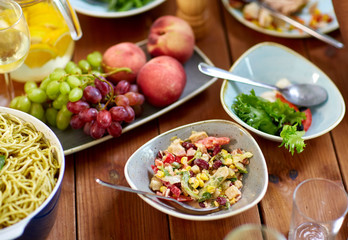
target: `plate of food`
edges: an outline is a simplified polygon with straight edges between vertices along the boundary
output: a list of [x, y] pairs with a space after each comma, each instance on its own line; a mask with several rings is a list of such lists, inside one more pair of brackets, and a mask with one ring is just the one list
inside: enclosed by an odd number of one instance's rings
[[[290, 38], [303, 38], [310, 37], [310, 35], [274, 17], [266, 10], [259, 7], [256, 2], [245, 3], [241, 0], [222, 0], [223, 4], [230, 14], [236, 18], [240, 22], [248, 27], [265, 34], [279, 37]], [[336, 18], [333, 6], [331, 1], [323, 0], [312, 0], [290, 1], [264, 0], [268, 5], [286, 15], [322, 33], [327, 33], [338, 29], [339, 25]]]
[[85, 15], [94, 17], [107, 18], [118, 18], [127, 17], [142, 13], [156, 7], [165, 1], [163, 0], [140, 0], [136, 1], [130, 0], [123, 1], [101, 0], [71, 0], [70, 2], [73, 8], [78, 12]]
[[214, 119], [189, 124], [172, 129], [150, 140], [133, 153], [126, 163], [124, 171], [127, 182], [134, 189], [150, 192], [167, 197], [171, 197], [199, 209], [204, 208], [218, 207], [218, 211], [198, 215], [179, 210], [166, 201], [162, 201], [140, 195], [143, 200], [153, 207], [169, 215], [187, 220], [204, 221], [222, 219], [239, 214], [253, 207], [262, 199], [266, 192], [268, 184], [268, 175], [266, 163], [262, 152], [254, 138], [246, 130], [236, 123], [225, 120]]
[[[200, 62], [204, 62], [208, 64], [213, 65], [207, 56], [196, 46], [194, 48], [193, 54], [188, 61], [183, 64], [183, 66], [187, 76], [186, 84], [179, 99], [170, 105], [162, 107], [156, 107], [146, 101], [142, 106], [142, 111], [140, 115], [135, 118], [135, 120], [122, 126], [122, 133], [129, 131], [150, 121], [172, 110], [176, 107], [184, 103], [206, 89], [215, 82], [218, 78], [211, 78], [200, 73], [197, 66]], [[51, 125], [50, 126], [56, 134], [61, 142], [64, 150], [65, 155], [67, 155], [87, 148], [113, 138], [109, 134], [98, 139], [95, 139], [90, 136], [85, 134], [83, 129], [74, 129], [70, 127], [63, 130], [58, 129], [58, 128]], [[143, 49], [146, 54], [147, 59], [151, 58], [146, 49], [147, 39], [136, 44]]]
[[290, 104], [279, 92], [273, 91], [260, 87], [224, 80], [220, 93], [220, 99], [223, 107], [227, 114], [244, 127], [260, 136], [273, 141], [281, 142], [293, 153], [303, 151], [305, 146], [304, 141], [318, 137], [334, 129], [341, 121], [345, 114], [345, 102], [339, 90], [331, 79], [315, 65], [301, 55], [290, 49], [280, 44], [269, 42], [265, 42], [256, 45], [245, 52], [233, 65], [230, 70], [233, 74], [260, 82], [266, 83], [280, 87], [284, 87], [292, 83], [300, 83], [315, 84], [326, 89], [328, 96], [326, 101], [318, 105], [307, 108]]

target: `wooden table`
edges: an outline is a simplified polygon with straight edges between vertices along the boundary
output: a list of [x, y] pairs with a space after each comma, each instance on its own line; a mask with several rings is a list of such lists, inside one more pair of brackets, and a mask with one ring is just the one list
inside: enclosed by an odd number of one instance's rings
[[[292, 156], [284, 149], [278, 147], [279, 143], [269, 141], [254, 135], [264, 154], [271, 178], [265, 197], [258, 205], [243, 213], [226, 219], [204, 222], [182, 220], [162, 213], [148, 205], [135, 194], [114, 191], [97, 185], [94, 180], [97, 177], [114, 180], [123, 185], [127, 185], [123, 172], [126, 161], [135, 150], [152, 138], [163, 132], [181, 125], [208, 119], [230, 119], [221, 106], [219, 96], [222, 80], [220, 79], [209, 88], [183, 105], [151, 122], [126, 133], [119, 137], [66, 157], [66, 169], [60, 201], [58, 217], [48, 239], [79, 239], [83, 240], [92, 239], [100, 240], [113, 239], [223, 239], [228, 232], [245, 223], [265, 224], [276, 229], [287, 236], [290, 222], [293, 189], [303, 180], [314, 177], [320, 177], [342, 182], [347, 190], [348, 184], [348, 142], [347, 138], [348, 128], [347, 116], [333, 131], [313, 140], [307, 141], [307, 147], [303, 153]], [[255, 44], [266, 41], [276, 42], [291, 48], [311, 61], [324, 71], [335, 83], [344, 97], [348, 99], [348, 86], [345, 82], [348, 76], [348, 48], [338, 50], [313, 38], [303, 39], [288, 39], [269, 36], [247, 28], [232, 17], [218, 0], [208, 0], [209, 19], [208, 23], [209, 33], [196, 41], [197, 45], [217, 67], [228, 69], [238, 57]], [[116, 19], [104, 19], [78, 15], [83, 31], [83, 38], [77, 42], [74, 59], [78, 61], [94, 50], [104, 51], [108, 46], [125, 41], [136, 42], [146, 38], [151, 24], [159, 16], [176, 13], [176, 1], [169, 0], [153, 10], [132, 17]], [[346, 218], [337, 239], [348, 239], [348, 223]], [[342, 41], [339, 30], [329, 33], [334, 38]], [[299, 174], [293, 179], [289, 175], [295, 169]]]

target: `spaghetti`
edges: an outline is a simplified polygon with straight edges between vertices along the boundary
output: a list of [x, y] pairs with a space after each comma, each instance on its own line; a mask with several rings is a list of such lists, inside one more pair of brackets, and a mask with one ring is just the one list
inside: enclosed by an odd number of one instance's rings
[[44, 136], [42, 132], [37, 131], [31, 123], [25, 122], [10, 114], [0, 113], [0, 157], [5, 160], [0, 166], [0, 229], [7, 227], [18, 222], [26, 217], [40, 206], [45, 201], [52, 191], [58, 179], [59, 171], [61, 164], [61, 159], [57, 159], [56, 155], [57, 149], [55, 146], [51, 146]]

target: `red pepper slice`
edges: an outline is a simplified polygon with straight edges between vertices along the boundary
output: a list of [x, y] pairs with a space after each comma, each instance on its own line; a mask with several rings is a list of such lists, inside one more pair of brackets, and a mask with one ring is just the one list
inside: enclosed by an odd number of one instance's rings
[[305, 131], [307, 131], [311, 125], [312, 121], [312, 116], [311, 111], [308, 107], [305, 111], [302, 111], [305, 113], [306, 117], [306, 119], [302, 120], [302, 124], [304, 128]]
[[292, 108], [296, 111], [300, 111], [299, 110], [295, 105], [291, 103], [283, 97], [284, 96], [279, 93], [276, 93], [276, 98], [277, 98], [284, 103], [286, 103]]

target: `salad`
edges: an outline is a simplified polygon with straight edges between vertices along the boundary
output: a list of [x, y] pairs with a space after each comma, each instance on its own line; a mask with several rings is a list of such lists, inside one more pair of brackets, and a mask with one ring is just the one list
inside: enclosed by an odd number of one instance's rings
[[243, 174], [248, 173], [247, 168], [249, 161], [253, 154], [240, 149], [235, 149], [231, 151], [223, 149], [223, 145], [228, 144], [231, 140], [226, 137], [218, 137], [208, 136], [206, 132], [197, 132], [193, 131], [189, 138], [185, 140], [178, 138], [173, 139], [171, 143], [167, 149], [158, 153], [152, 166], [154, 174], [150, 182], [150, 187], [156, 194], [174, 198], [180, 201], [187, 201], [192, 205], [203, 208], [207, 208], [215, 206], [222, 208], [228, 208], [240, 200], [242, 196], [241, 189], [243, 186], [242, 180]]
[[239, 118], [249, 125], [259, 130], [274, 135], [279, 135], [282, 139], [282, 144], [279, 146], [284, 146], [291, 152], [292, 156], [296, 150], [298, 154], [304, 150], [305, 144], [302, 137], [309, 128], [312, 121], [312, 117], [311, 110], [308, 108], [300, 107], [296, 106], [289, 102], [278, 92], [273, 92], [275, 98], [270, 100], [264, 97], [256, 96], [254, 90], [251, 90], [249, 95], [242, 93], [237, 96], [232, 106], [231, 107]]

